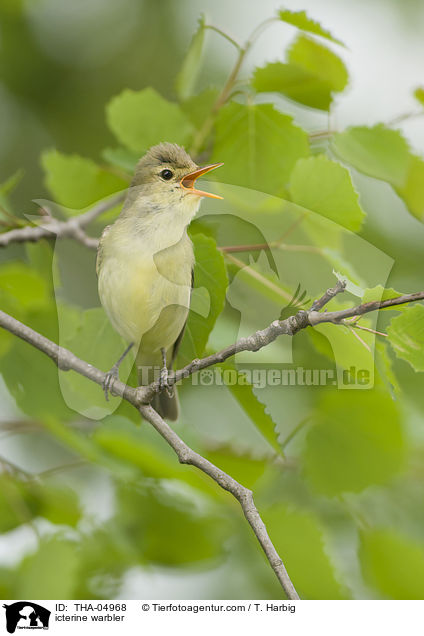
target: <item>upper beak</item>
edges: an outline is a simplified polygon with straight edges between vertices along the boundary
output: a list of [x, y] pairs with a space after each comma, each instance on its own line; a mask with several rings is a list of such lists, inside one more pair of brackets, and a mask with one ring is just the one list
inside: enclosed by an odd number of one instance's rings
[[200, 190], [194, 188], [195, 181], [201, 176], [212, 170], [217, 168], [223, 165], [223, 163], [215, 163], [201, 168], [186, 175], [181, 179], [180, 183], [181, 187], [190, 191], [190, 192], [202, 197], [208, 197], [216, 199], [224, 199], [221, 196]]

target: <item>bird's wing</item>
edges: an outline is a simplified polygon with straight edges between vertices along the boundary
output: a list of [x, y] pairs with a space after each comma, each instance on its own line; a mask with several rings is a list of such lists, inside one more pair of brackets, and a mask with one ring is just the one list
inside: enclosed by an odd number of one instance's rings
[[106, 236], [110, 230], [112, 226], [113, 225], [109, 225], [104, 228], [104, 229], [100, 238], [97, 250], [96, 265], [96, 273], [98, 277], [100, 269], [102, 263], [103, 251], [103, 242]]
[[[171, 361], [170, 364], [170, 368], [172, 368], [179, 350], [180, 345], [184, 335], [185, 329], [187, 324], [188, 316], [182, 328], [180, 333], [177, 338], [173, 346], [172, 353]], [[194, 269], [193, 267], [191, 274], [191, 289], [190, 296], [193, 289], [194, 283]]]

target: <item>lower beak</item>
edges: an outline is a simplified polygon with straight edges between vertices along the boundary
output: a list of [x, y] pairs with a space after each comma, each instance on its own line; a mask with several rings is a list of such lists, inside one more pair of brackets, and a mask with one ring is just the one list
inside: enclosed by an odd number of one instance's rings
[[192, 193], [202, 197], [207, 197], [217, 199], [221, 199], [224, 197], [214, 194], [210, 193], [200, 190], [194, 188], [195, 182], [198, 178], [210, 171], [215, 169], [223, 165], [223, 163], [216, 163], [200, 168], [197, 170], [186, 175], [181, 179], [180, 184], [182, 188], [187, 190]]

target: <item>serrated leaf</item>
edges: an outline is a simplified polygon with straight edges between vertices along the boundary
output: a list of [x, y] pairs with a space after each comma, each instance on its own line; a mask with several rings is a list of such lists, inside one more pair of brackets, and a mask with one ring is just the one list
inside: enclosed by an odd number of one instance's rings
[[360, 536], [361, 540], [359, 554], [362, 571], [367, 582], [374, 586], [387, 598], [398, 600], [405, 599], [410, 600], [414, 599], [421, 600], [424, 596], [424, 544], [392, 530], [369, 529], [362, 532]]
[[386, 393], [375, 390], [351, 390], [324, 395], [321, 401], [314, 422], [307, 435], [304, 456], [304, 467], [306, 477], [313, 489], [328, 496], [335, 496], [347, 492], [360, 492], [371, 485], [387, 483], [402, 467], [405, 455], [404, 441], [397, 406]]
[[74, 588], [77, 582], [79, 559], [75, 544], [58, 538], [51, 538], [40, 542], [38, 550], [25, 558], [19, 566], [15, 598], [40, 598], [44, 599], [59, 598], [74, 598]]
[[328, 556], [324, 543], [323, 531], [318, 520], [310, 513], [292, 509], [281, 504], [277, 504], [263, 512], [263, 518], [271, 538], [278, 552], [284, 556], [284, 563], [301, 598], [312, 599], [340, 599], [349, 597], [348, 593], [337, 580], [333, 566]]
[[196, 95], [193, 96], [182, 102], [180, 106], [184, 113], [188, 116], [190, 120], [196, 128], [200, 128], [209, 114], [210, 114], [218, 96], [218, 90], [213, 88], [209, 88]]
[[174, 461], [170, 462], [168, 457], [152, 447], [143, 436], [141, 431], [131, 421], [121, 416], [114, 415], [106, 418], [100, 427], [96, 429], [93, 439], [102, 449], [124, 461], [135, 465], [142, 470], [146, 476], [158, 478], [175, 478], [177, 474], [177, 468]]
[[237, 450], [227, 446], [220, 446], [207, 452], [205, 455], [207, 459], [226, 472], [244, 486], [248, 488], [253, 488], [255, 484], [265, 471], [269, 464], [269, 460], [266, 456], [264, 459], [258, 459], [244, 453], [237, 452]]
[[223, 161], [224, 165], [220, 170], [220, 180], [277, 195], [283, 194], [292, 169], [299, 158], [308, 156], [309, 152], [308, 138], [306, 132], [292, 123], [292, 118], [277, 111], [271, 104], [244, 105], [233, 102], [221, 109], [216, 122], [216, 137], [213, 155], [213, 161]]
[[183, 366], [195, 358], [200, 357], [205, 349], [209, 335], [216, 321], [224, 306], [226, 290], [228, 285], [228, 280], [223, 255], [217, 248], [214, 240], [202, 234], [195, 234], [192, 238], [195, 256], [194, 283], [195, 288], [205, 288], [209, 295], [210, 305], [208, 316], [206, 317], [190, 311], [184, 336], [178, 356], [177, 366]]
[[420, 221], [424, 221], [424, 160], [410, 152], [408, 144], [400, 132], [379, 124], [371, 128], [363, 127], [351, 128], [334, 136], [333, 147], [338, 156], [363, 173], [390, 183], [397, 193], [404, 201], [410, 213]]
[[39, 512], [39, 516], [46, 518], [52, 523], [57, 524], [63, 524], [75, 527], [81, 517], [81, 511], [76, 493], [72, 490], [63, 486], [57, 486], [44, 484], [41, 490], [41, 504]]
[[13, 476], [0, 475], [0, 532], [4, 533], [20, 525], [25, 524], [36, 517], [42, 517], [48, 519], [51, 523], [75, 526], [80, 518], [80, 511], [77, 497], [72, 489], [46, 484], [41, 485], [37, 482], [19, 479]]
[[354, 188], [348, 170], [338, 163], [330, 160], [323, 155], [298, 160], [290, 177], [290, 190], [291, 198], [295, 203], [324, 216], [352, 231], [359, 231], [364, 217], [364, 213], [358, 202], [358, 194]]
[[[392, 288], [384, 288], [381, 284], [376, 286], [365, 290], [360, 304], [363, 304], [374, 301], [381, 301], [397, 297], [402, 295], [402, 293], [398, 292]], [[400, 311], [406, 308], [401, 305], [393, 308], [394, 309]]]
[[205, 480], [202, 475], [195, 472], [182, 470], [173, 451], [167, 446], [156, 446], [147, 438], [144, 430], [125, 417], [118, 415], [114, 415], [106, 418], [96, 430], [93, 436], [93, 441], [102, 449], [110, 455], [127, 464], [131, 464], [137, 467], [144, 476], [159, 479], [177, 479], [185, 482], [205, 493], [216, 495], [216, 486], [209, 480]]
[[32, 489], [27, 487], [25, 482], [11, 476], [5, 474], [0, 476], [0, 532], [5, 533], [20, 525], [25, 524], [36, 516], [39, 507], [39, 503]]
[[423, 223], [424, 221], [424, 160], [417, 156], [411, 154], [408, 169], [404, 183], [400, 186], [396, 187], [395, 190], [404, 201], [410, 213]]
[[424, 305], [418, 304], [407, 308], [402, 314], [392, 319], [388, 329], [388, 338], [398, 358], [405, 360], [412, 366], [415, 371], [424, 371]]
[[331, 87], [329, 83], [325, 80], [304, 69], [300, 65], [278, 62], [268, 64], [264, 67], [256, 69], [252, 79], [252, 85], [257, 92], [277, 92], [294, 101], [304, 105], [322, 110], [328, 110], [332, 102]]
[[381, 123], [373, 127], [352, 127], [334, 136], [333, 147], [338, 156], [361, 172], [378, 179], [387, 181], [393, 185], [401, 187], [405, 182], [408, 172], [410, 159], [408, 145], [400, 132], [388, 128]]
[[203, 507], [203, 510], [196, 509], [191, 499], [176, 492], [167, 493], [163, 488], [132, 488], [121, 484], [117, 492], [118, 510], [118, 517], [128, 537], [135, 548], [139, 561], [171, 566], [200, 562], [216, 557], [221, 553], [223, 541], [228, 531], [222, 516], [218, 517]]
[[99, 200], [129, 187], [127, 181], [100, 167], [93, 160], [76, 155], [66, 155], [56, 150], [49, 150], [42, 153], [41, 161], [45, 174], [45, 184], [57, 202], [66, 207], [65, 213], [72, 215], [81, 213], [81, 209], [93, 204]]
[[424, 87], [417, 87], [414, 92], [414, 97], [419, 101], [422, 106], [424, 106]]
[[294, 26], [301, 30], [324, 38], [340, 45], [345, 46], [342, 42], [335, 37], [317, 21], [310, 18], [305, 11], [293, 11], [286, 9], [279, 11], [278, 16], [282, 21]]
[[122, 147], [118, 147], [114, 148], [106, 148], [101, 152], [104, 160], [129, 174], [133, 174], [140, 156], [138, 152], [134, 152]]
[[122, 144], [133, 152], [143, 153], [150, 147], [158, 143], [166, 141], [183, 145], [187, 143], [192, 133], [192, 125], [187, 117], [176, 103], [169, 102], [152, 88], [147, 88], [140, 91], [135, 91], [127, 89], [112, 99], [106, 107], [106, 115], [108, 126]]
[[201, 65], [205, 34], [205, 17], [202, 15], [199, 20], [198, 28], [194, 34], [183, 62], [180, 70], [176, 77], [175, 86], [177, 94], [180, 100], [186, 99], [192, 95]]
[[48, 307], [50, 301], [49, 290], [46, 280], [34, 269], [24, 263], [11, 261], [3, 264], [0, 269], [0, 308], [8, 313], [19, 319], [24, 319], [26, 313], [30, 310], [38, 310]]
[[1, 207], [12, 215], [12, 210], [11, 205], [9, 200], [9, 196], [21, 181], [23, 177], [24, 173], [22, 169], [19, 169], [5, 181], [0, 184], [0, 215], [5, 216], [2, 212]]
[[389, 344], [384, 340], [377, 340], [375, 350], [376, 360], [375, 360], [377, 371], [378, 369], [380, 380], [384, 387], [390, 391], [391, 395], [394, 399], [401, 394], [401, 389], [397, 378], [393, 368], [393, 361], [389, 352]]
[[269, 64], [262, 68], [256, 69], [252, 81], [254, 88], [259, 92], [279, 92], [293, 100], [308, 106], [324, 110], [328, 110], [331, 104], [334, 92], [340, 92], [346, 87], [348, 79], [348, 73], [341, 59], [328, 48], [305, 36], [299, 36], [287, 52], [287, 63], [278, 62]]
[[[228, 385], [228, 389], [251, 420], [257, 429], [270, 445], [279, 455], [284, 456], [282, 449], [278, 441], [278, 434], [276, 430], [276, 425], [267, 409], [265, 404], [261, 402], [255, 393], [252, 384], [250, 384], [246, 378], [245, 381], [241, 381]], [[234, 369], [236, 368], [228, 362], [222, 366], [227, 369]]]

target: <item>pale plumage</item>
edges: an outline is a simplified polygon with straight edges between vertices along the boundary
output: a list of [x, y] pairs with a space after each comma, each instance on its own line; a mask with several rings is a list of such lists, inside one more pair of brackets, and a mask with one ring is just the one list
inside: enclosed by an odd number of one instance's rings
[[[128, 342], [133, 342], [139, 349], [137, 364], [140, 370], [139, 381], [151, 381], [152, 375], [142, 375], [142, 367], [161, 365], [161, 349], [167, 350], [167, 360], [172, 362], [172, 349], [184, 327], [189, 310], [194, 260], [192, 244], [187, 234], [187, 227], [195, 214], [205, 193], [194, 190], [195, 175], [202, 172], [183, 149], [173, 144], [161, 144], [154, 147], [140, 160], [120, 216], [115, 223], [104, 230], [99, 246], [97, 264], [99, 296], [103, 306], [116, 331]], [[174, 419], [177, 414], [175, 402], [163, 391], [156, 405], [163, 415]]]

